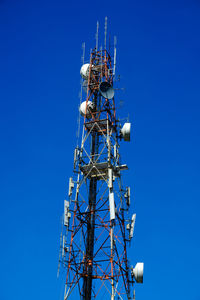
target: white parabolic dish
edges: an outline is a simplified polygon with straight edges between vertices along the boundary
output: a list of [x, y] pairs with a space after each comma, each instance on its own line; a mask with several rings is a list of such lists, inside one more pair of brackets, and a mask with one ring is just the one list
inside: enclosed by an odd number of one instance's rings
[[87, 79], [88, 79], [89, 75], [89, 70], [90, 64], [86, 64], [82, 65], [82, 66], [80, 70], [80, 74], [82, 78]]
[[86, 101], [82, 102], [79, 109], [81, 116], [85, 117], [86, 116], [87, 118], [91, 118], [90, 108], [92, 110], [94, 106], [94, 104], [90, 101], [87, 102], [87, 113], [86, 110]]

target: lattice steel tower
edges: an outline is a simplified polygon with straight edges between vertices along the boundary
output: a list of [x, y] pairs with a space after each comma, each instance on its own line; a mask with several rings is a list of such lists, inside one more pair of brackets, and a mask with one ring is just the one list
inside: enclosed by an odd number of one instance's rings
[[64, 212], [61, 248], [59, 261], [66, 270], [66, 279], [64, 299], [73, 298], [88, 300], [93, 299], [135, 299], [134, 282], [143, 282], [143, 263], [137, 263], [134, 269], [130, 264], [128, 258], [128, 245], [133, 237], [133, 233], [136, 214], [129, 216], [130, 200], [130, 187], [123, 188], [121, 181], [122, 171], [128, 169], [126, 165], [121, 163], [119, 144], [121, 140], [129, 141], [131, 124], [127, 122], [122, 127], [116, 115], [114, 95], [114, 84], [116, 61], [116, 45], [114, 45], [113, 58], [106, 47], [107, 21], [106, 19], [104, 48], [98, 49], [98, 23], [97, 23], [96, 46], [91, 52], [89, 63], [84, 63], [84, 57], [85, 47], [83, 47], [83, 64], [81, 68], [82, 84], [81, 101], [79, 110], [81, 117], [79, 128], [82, 121], [83, 129], [81, 143], [75, 148], [73, 177], [69, 178], [69, 185], [68, 200], [64, 200]]

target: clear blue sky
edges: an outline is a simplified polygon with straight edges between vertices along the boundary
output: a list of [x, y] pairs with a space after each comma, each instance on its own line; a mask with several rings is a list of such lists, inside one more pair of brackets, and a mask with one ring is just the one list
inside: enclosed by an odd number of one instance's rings
[[0, 218], [1, 237], [0, 258], [0, 300], [57, 300], [62, 299], [61, 283], [56, 277], [59, 247], [60, 217], [63, 211], [63, 202], [67, 188], [68, 177], [72, 174], [73, 150], [76, 143], [75, 134], [77, 123], [80, 84], [81, 44], [85, 40], [87, 53], [95, 44], [96, 21], [99, 20], [101, 33], [103, 32], [104, 18], [107, 14], [109, 32], [118, 39], [117, 53], [118, 57], [117, 70], [121, 77], [121, 85], [126, 90], [116, 95], [116, 101], [124, 100], [124, 104], [120, 111], [120, 117], [126, 117], [129, 112], [132, 125], [132, 141], [121, 146], [122, 157], [130, 169], [124, 178], [124, 183], [132, 185], [132, 210], [137, 213], [134, 242], [131, 257], [133, 264], [140, 260], [145, 262], [144, 284], [136, 287], [136, 300], [200, 299], [199, 283], [200, 257], [199, 219], [200, 203], [199, 179], [200, 159], [200, 101], [200, 1], [184, 1], [145, 1], [103, 1], [96, 3], [92, 1], [31, 0], [27, 1], [0, 0], [0, 98], [1, 102], [0, 117], [0, 197], [1, 201]]

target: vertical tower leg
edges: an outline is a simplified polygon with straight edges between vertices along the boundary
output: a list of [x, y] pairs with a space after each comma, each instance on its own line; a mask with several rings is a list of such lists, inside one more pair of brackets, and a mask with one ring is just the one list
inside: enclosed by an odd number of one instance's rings
[[[87, 229], [86, 250], [86, 257], [84, 269], [85, 269], [85, 276], [83, 282], [83, 299], [86, 300], [91, 300], [92, 292], [92, 281], [93, 263], [94, 241], [95, 220], [96, 200], [97, 180], [96, 178], [92, 178], [90, 179], [89, 192], [89, 209], [87, 221]], [[96, 134], [92, 136], [92, 143], [91, 156], [94, 161], [95, 157], [94, 155], [97, 153], [98, 149], [98, 137]]]
[[111, 226], [110, 236], [111, 242], [111, 274], [112, 278], [111, 281], [112, 289], [111, 300], [114, 300], [114, 283], [113, 274], [114, 276], [113, 271], [113, 223]]

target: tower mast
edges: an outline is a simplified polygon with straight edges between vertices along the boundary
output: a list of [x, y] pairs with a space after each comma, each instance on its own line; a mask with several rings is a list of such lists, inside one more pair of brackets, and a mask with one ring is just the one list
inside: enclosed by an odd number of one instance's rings
[[123, 188], [121, 181], [123, 171], [128, 169], [127, 165], [121, 163], [121, 158], [119, 152], [120, 140], [130, 141], [130, 123], [125, 123], [122, 127], [116, 116], [114, 88], [114, 80], [116, 64], [116, 42], [114, 46], [114, 59], [106, 49], [107, 17], [105, 23], [105, 30], [104, 49], [98, 50], [98, 35], [99, 25], [97, 21], [96, 46], [90, 53], [90, 63], [84, 63], [81, 69], [82, 87], [85, 99], [80, 105], [79, 109], [82, 119], [83, 132], [81, 143], [75, 148], [74, 157], [74, 174], [69, 180], [68, 200], [64, 201], [64, 230], [61, 248], [62, 257], [59, 262], [67, 269], [64, 300], [68, 299], [72, 293], [79, 299], [90, 300], [94, 298], [105, 299], [133, 299], [134, 295], [133, 286], [134, 282], [143, 282], [143, 263], [138, 263], [135, 268], [130, 265], [128, 259], [128, 246], [133, 236], [136, 215], [130, 216], [129, 210], [130, 206], [130, 187]]

